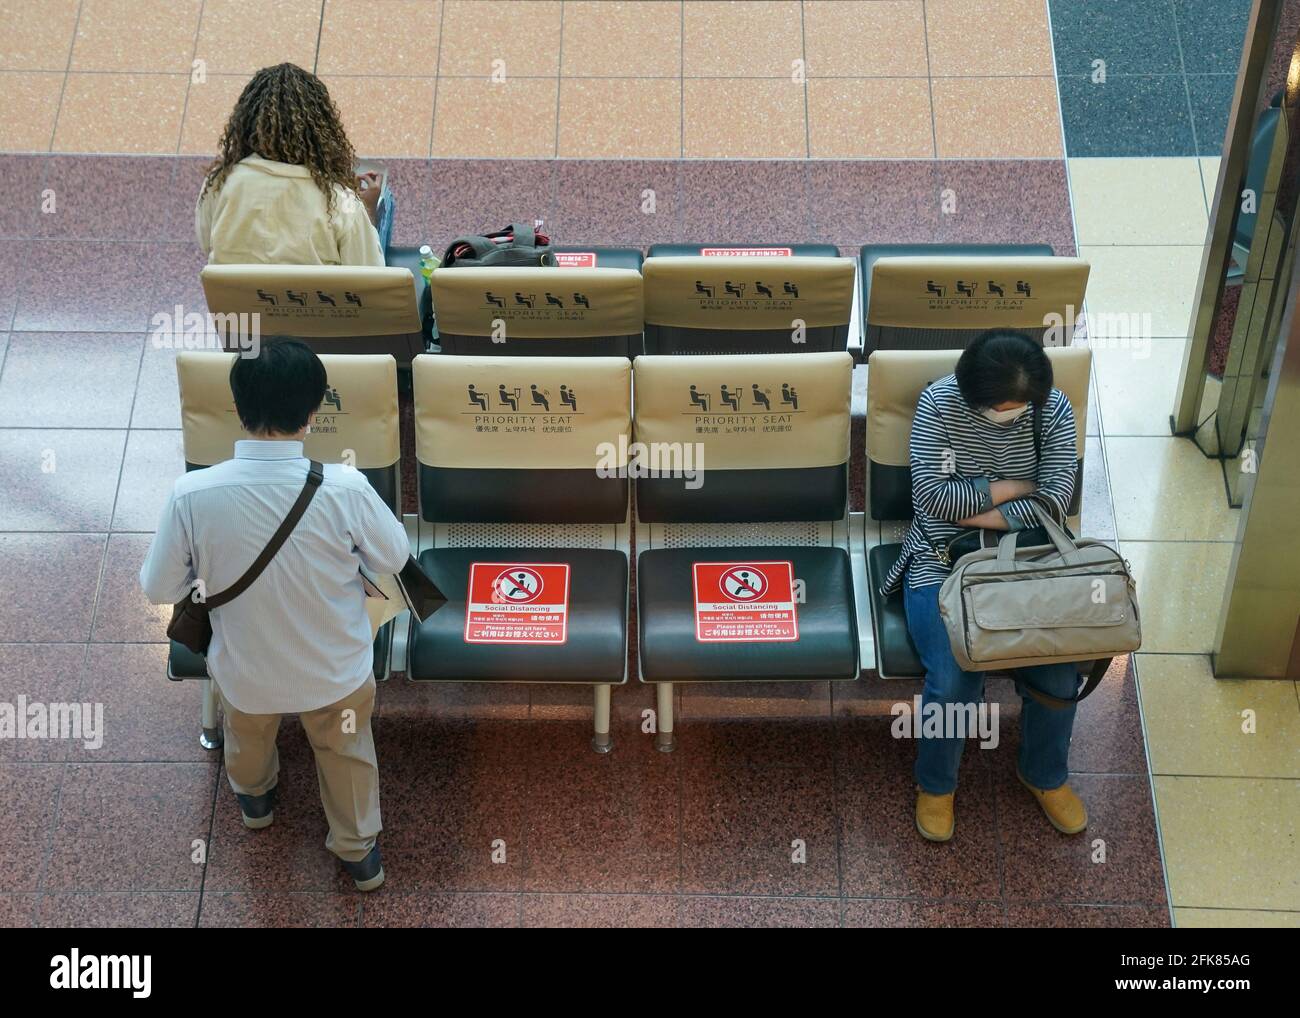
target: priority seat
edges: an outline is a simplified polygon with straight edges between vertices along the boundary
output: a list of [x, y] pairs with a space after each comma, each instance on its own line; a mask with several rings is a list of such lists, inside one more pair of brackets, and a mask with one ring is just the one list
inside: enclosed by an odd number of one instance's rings
[[846, 513], [852, 359], [846, 351], [798, 356], [762, 355], [645, 356], [634, 361], [636, 451], [660, 465], [656, 473], [636, 469], [638, 642], [640, 680], [657, 686], [659, 748], [672, 748], [672, 685], [677, 682], [852, 680], [858, 675], [858, 642]]
[[611, 687], [627, 681], [627, 625], [630, 538], [627, 458], [631, 427], [631, 364], [624, 357], [424, 356], [415, 359], [413, 375], [420, 516], [432, 529], [418, 560], [449, 601], [421, 624], [413, 619], [408, 645], [408, 678], [416, 681], [569, 683], [594, 685], [596, 712], [593, 747], [602, 752], [610, 749], [609, 710]]
[[[349, 463], [365, 474], [374, 489], [399, 519], [401, 502], [400, 440], [396, 360], [389, 354], [321, 355], [327, 376], [326, 397], [304, 442], [304, 455], [323, 463]], [[229, 383], [229, 376], [236, 354], [210, 351], [181, 351], [176, 358], [181, 404], [182, 432], [186, 471], [207, 467], [231, 458], [235, 442], [247, 436], [240, 425]], [[208, 679], [205, 658], [172, 640], [169, 650], [168, 679]], [[377, 629], [373, 649], [373, 669], [377, 681], [388, 678], [394, 627], [390, 621]], [[209, 705], [215, 719], [215, 704], [205, 704], [205, 730], [207, 739], [219, 745], [219, 733], [207, 719]]]
[[258, 264], [233, 265], [209, 264], [200, 273], [214, 328], [228, 350], [246, 349], [249, 333], [261, 338], [286, 337], [300, 339], [319, 354], [389, 354], [403, 370], [427, 345], [426, 330], [419, 311], [424, 280], [418, 272], [402, 266], [375, 267], [318, 265], [304, 266]]
[[432, 274], [431, 289], [439, 343], [443, 354], [471, 354], [491, 356], [634, 356], [640, 352], [644, 317], [642, 277], [634, 268], [592, 267], [474, 267], [439, 269]]
[[828, 255], [714, 254], [671, 255], [656, 254], [656, 246], [642, 268], [645, 284], [645, 341], [647, 354], [811, 353], [846, 350], [854, 307], [855, 267], [851, 259], [840, 257], [833, 247]]
[[1073, 342], [1075, 323], [1082, 309], [1090, 265], [1079, 258], [1056, 257], [1047, 245], [916, 244], [864, 245], [859, 252], [865, 356], [877, 350], [908, 349], [963, 349], [976, 335], [991, 328], [1018, 329], [1038, 338], [1046, 346], [1068, 346]]
[[[879, 521], [910, 521], [913, 514], [910, 457], [910, 432], [917, 402], [926, 385], [953, 372], [961, 350], [877, 350], [868, 360], [866, 437], [869, 519]], [[879, 589], [902, 551], [902, 542], [876, 543], [867, 552], [869, 598], [879, 674], [883, 678], [917, 677], [925, 674], [908, 632], [901, 588], [886, 596]], [[1084, 347], [1048, 347], [1045, 351], [1053, 365], [1054, 385], [1069, 398], [1075, 417], [1078, 465], [1070, 515], [1080, 512], [1091, 350]]]

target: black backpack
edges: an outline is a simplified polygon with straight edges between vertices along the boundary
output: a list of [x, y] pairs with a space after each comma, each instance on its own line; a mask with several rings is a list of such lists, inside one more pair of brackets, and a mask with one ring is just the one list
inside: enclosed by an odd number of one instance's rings
[[519, 267], [556, 266], [556, 261], [547, 236], [536, 233], [532, 227], [520, 224], [512, 224], [502, 230], [487, 234], [458, 237], [446, 249], [440, 268], [461, 267]]

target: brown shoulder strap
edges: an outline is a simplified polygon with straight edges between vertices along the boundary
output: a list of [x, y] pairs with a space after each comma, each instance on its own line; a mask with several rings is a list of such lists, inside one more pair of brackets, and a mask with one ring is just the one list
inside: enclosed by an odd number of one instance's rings
[[312, 459], [304, 486], [287, 515], [257, 558], [243, 575], [232, 585], [225, 590], [206, 599], [205, 604], [208, 609], [219, 607], [243, 593], [257, 578], [279, 550], [302, 517], [323, 480], [323, 466]]

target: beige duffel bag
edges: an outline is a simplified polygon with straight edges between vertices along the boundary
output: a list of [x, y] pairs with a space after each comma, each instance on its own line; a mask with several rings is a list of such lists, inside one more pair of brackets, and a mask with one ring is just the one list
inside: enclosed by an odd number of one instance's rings
[[1137, 650], [1142, 643], [1135, 582], [1124, 559], [1115, 549], [1094, 540], [1074, 539], [1036, 502], [1034, 510], [1052, 544], [1018, 547], [1018, 532], [1008, 532], [995, 547], [974, 551], [960, 558], [939, 591], [939, 609], [946, 626], [954, 658], [962, 669], [977, 672], [1006, 670], [1065, 662], [1095, 662], [1085, 686], [1071, 701], [1032, 691], [1036, 699], [1056, 707], [1079, 701], [1096, 687], [1111, 657]]

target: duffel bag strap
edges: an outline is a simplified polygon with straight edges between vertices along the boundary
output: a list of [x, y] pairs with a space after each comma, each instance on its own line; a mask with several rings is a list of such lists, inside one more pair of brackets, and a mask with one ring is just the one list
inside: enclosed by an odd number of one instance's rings
[[517, 223], [512, 223], [500, 234], [508, 234], [513, 236], [513, 242], [511, 246], [524, 247], [531, 247], [536, 246], [536, 239], [535, 230], [529, 225]]
[[1098, 687], [1114, 658], [1095, 659], [1085, 680], [1074, 697], [1070, 698], [1056, 697], [1041, 691], [1024, 680], [1021, 670], [1016, 670], [1015, 677], [1017, 684], [1031, 697], [1044, 706], [1054, 709], [1063, 709], [1081, 702]]

